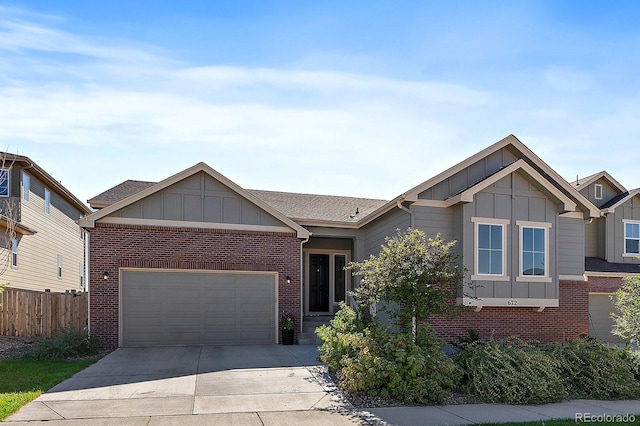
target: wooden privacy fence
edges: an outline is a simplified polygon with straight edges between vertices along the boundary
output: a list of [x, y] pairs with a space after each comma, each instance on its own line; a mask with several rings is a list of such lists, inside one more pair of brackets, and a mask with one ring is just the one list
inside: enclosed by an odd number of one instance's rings
[[63, 328], [73, 328], [82, 329], [86, 328], [88, 319], [88, 294], [74, 292], [60, 293], [44, 292], [7, 288], [0, 295], [0, 334], [10, 336], [33, 337], [39, 336], [48, 338], [56, 334]]

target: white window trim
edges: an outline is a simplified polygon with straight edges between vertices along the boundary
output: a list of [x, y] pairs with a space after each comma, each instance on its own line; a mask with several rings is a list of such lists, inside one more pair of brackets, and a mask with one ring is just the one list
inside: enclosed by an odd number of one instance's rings
[[[518, 237], [519, 243], [518, 254], [519, 258], [518, 273], [516, 277], [516, 282], [553, 282], [550, 276], [549, 263], [549, 249], [550, 245], [549, 238], [549, 229], [552, 228], [552, 224], [545, 222], [521, 221], [516, 221], [516, 225], [518, 228]], [[523, 264], [523, 232], [524, 228], [536, 228], [544, 230], [545, 240], [545, 255], [544, 259], [545, 271], [545, 276], [531, 276], [522, 274]]]
[[50, 209], [51, 203], [50, 198], [51, 200], [51, 194], [49, 189], [45, 188], [44, 191], [44, 211], [46, 214], [50, 214]]
[[22, 193], [23, 201], [28, 202], [30, 199], [30, 190], [31, 186], [30, 183], [30, 175], [24, 171], [22, 171]]
[[[640, 228], [640, 221], [634, 220], [628, 220], [622, 219], [623, 225], [623, 257], [636, 257], [640, 256], [640, 253], [628, 253], [626, 250], [626, 242], [627, 238], [626, 233], [626, 227], [627, 223], [634, 224], [638, 225]], [[635, 238], [630, 238], [635, 240], [637, 239]], [[640, 247], [640, 243], [639, 241], [639, 245]]]
[[13, 238], [11, 242], [11, 264], [12, 268], [17, 268], [18, 266], [18, 242], [17, 238]]
[[[471, 281], [510, 281], [510, 277], [507, 274], [507, 227], [510, 223], [510, 221], [506, 219], [487, 218], [477, 217], [472, 217], [470, 221], [474, 223], [474, 258], [473, 273], [471, 277]], [[478, 267], [479, 262], [478, 255], [478, 225], [498, 225], [502, 226], [502, 263], [503, 267], [502, 274], [478, 274]]]
[[603, 196], [603, 185], [601, 184], [595, 184], [594, 187], [594, 199], [601, 200], [602, 200]]
[[[10, 197], [11, 191], [11, 176], [10, 169], [2, 168], [0, 168], [0, 173], [4, 172], [5, 174], [6, 172], [6, 179], [7, 193], [5, 194], [0, 193], [0, 197], [2, 198], [6, 198]], [[0, 184], [3, 183], [1, 179], [0, 180]]]

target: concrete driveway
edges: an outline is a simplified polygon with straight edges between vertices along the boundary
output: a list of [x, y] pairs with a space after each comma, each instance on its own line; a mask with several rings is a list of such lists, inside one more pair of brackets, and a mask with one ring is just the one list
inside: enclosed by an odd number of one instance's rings
[[51, 389], [10, 417], [5, 421], [16, 424], [45, 422], [49, 426], [58, 424], [147, 425], [236, 424], [240, 425], [361, 424], [362, 420], [350, 414], [341, 401], [340, 394], [326, 377], [325, 370], [317, 360], [317, 347], [311, 345], [271, 346], [178, 347], [118, 349], [91, 366]]

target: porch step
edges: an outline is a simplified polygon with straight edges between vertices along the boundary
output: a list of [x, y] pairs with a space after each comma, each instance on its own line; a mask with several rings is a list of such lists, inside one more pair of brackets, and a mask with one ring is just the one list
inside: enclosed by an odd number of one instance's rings
[[302, 332], [298, 336], [298, 344], [311, 344], [318, 345], [322, 343], [315, 333], [316, 328], [322, 325], [329, 325], [334, 316], [332, 315], [320, 315], [316, 316], [305, 316], [303, 319], [303, 327]]

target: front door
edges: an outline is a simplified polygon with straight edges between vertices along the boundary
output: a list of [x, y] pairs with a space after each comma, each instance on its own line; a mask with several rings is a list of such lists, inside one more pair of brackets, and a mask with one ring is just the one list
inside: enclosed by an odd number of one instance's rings
[[329, 312], [330, 291], [329, 268], [329, 262], [330, 256], [327, 254], [309, 254], [309, 311], [314, 312]]

